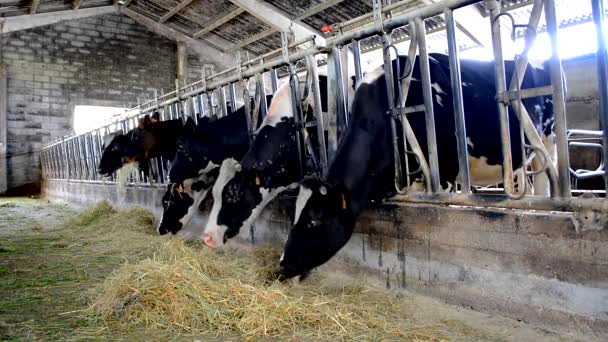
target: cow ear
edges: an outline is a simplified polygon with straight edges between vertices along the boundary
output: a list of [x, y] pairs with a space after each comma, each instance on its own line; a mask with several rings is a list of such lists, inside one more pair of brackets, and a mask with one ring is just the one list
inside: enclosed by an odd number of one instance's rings
[[160, 120], [160, 115], [158, 111], [156, 111], [152, 114], [151, 119], [151, 121], [154, 122], [159, 122]]

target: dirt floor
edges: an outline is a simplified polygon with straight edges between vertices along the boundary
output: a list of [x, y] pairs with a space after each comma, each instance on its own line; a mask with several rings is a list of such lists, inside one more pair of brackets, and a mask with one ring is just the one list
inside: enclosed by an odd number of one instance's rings
[[[168, 241], [169, 237], [156, 237], [152, 228], [148, 231], [121, 232], [115, 229], [86, 229], [87, 224], [95, 219], [70, 206], [31, 198], [0, 198], [0, 341], [43, 340], [203, 340], [245, 340], [240, 336], [232, 335], [214, 336], [208, 333], [199, 334], [150, 325], [130, 326], [127, 330], [117, 322], [103, 320], [87, 314], [91, 301], [91, 291], [102, 283], [112, 271], [127, 263], [135, 263], [152, 256], [159, 245]], [[408, 323], [414, 326], [427, 326], [442, 327], [444, 338], [428, 340], [480, 341], [560, 341], [587, 340], [540, 330], [509, 319], [494, 317], [440, 303], [432, 299], [412, 294], [395, 296], [410, 309]], [[308, 279], [342, 287], [347, 280], [337, 274], [326, 274]], [[277, 339], [286, 340], [307, 340], [295, 338], [289, 334], [282, 334]], [[144, 222], [148, 227], [152, 227], [152, 222]], [[192, 248], [203, 248], [198, 244]]]

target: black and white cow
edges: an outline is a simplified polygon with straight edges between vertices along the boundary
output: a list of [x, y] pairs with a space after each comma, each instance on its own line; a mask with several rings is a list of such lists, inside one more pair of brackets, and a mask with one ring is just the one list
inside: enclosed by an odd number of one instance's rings
[[[262, 125], [251, 148], [240, 163], [234, 159], [225, 160], [222, 165], [218, 179], [213, 188], [214, 203], [202, 237], [203, 241], [210, 247], [221, 247], [229, 239], [237, 235], [243, 227], [248, 227], [257, 219], [266, 205], [280, 193], [289, 188], [295, 188], [301, 179], [296, 138], [296, 128], [294, 122], [292, 103], [289, 85], [285, 84], [276, 92], [275, 97], [269, 109], [269, 114]], [[327, 111], [327, 76], [319, 75], [319, 86], [321, 94], [321, 111]], [[311, 102], [307, 102], [306, 110], [309, 115], [313, 107]], [[350, 99], [354, 96], [354, 87], [349, 87]], [[310, 139], [315, 140], [313, 132]]]
[[139, 125], [125, 134], [121, 132], [108, 135], [104, 144], [103, 152], [98, 167], [98, 173], [103, 176], [108, 176], [127, 164], [136, 162], [144, 173], [148, 176], [148, 160], [157, 157], [161, 157], [167, 160], [172, 160], [175, 155], [177, 137], [182, 133], [183, 125], [183, 121], [179, 119], [164, 121], [159, 121], [159, 113], [155, 112], [151, 117], [147, 115], [143, 118], [139, 120]]
[[[201, 122], [195, 126], [191, 119], [187, 121], [181, 135], [177, 138], [177, 152], [170, 171], [170, 182], [176, 185], [168, 187], [167, 191], [163, 197], [163, 214], [158, 227], [158, 232], [162, 235], [169, 232], [176, 233], [198, 212], [199, 206], [207, 197], [208, 191], [214, 183], [219, 171], [219, 167], [225, 159], [232, 158], [241, 159], [249, 149], [250, 143], [245, 107], [240, 107], [236, 112], [213, 121]], [[266, 101], [271, 102], [273, 97], [269, 94]]]
[[[361, 212], [368, 207], [370, 201], [386, 199], [394, 195], [394, 160], [390, 129], [390, 120], [386, 113], [388, 109], [387, 92], [384, 73], [380, 70], [372, 73], [357, 87], [350, 123], [326, 177], [322, 180], [306, 180], [302, 182], [296, 204], [294, 226], [290, 231], [280, 263], [281, 278], [304, 277], [314, 268], [326, 262], [338, 252], [350, 239], [357, 219]], [[498, 110], [495, 100], [495, 90], [493, 62], [463, 61], [461, 63], [464, 102], [471, 180], [473, 184], [490, 184], [500, 182], [502, 173], [502, 156]], [[444, 55], [431, 54], [430, 62], [441, 184], [446, 188], [457, 181], [458, 167], [452, 98], [450, 85], [448, 57]], [[523, 100], [537, 128], [549, 141], [552, 136], [553, 113], [550, 96]], [[422, 105], [423, 101], [418, 62], [414, 66], [412, 83], [406, 101], [406, 106]], [[523, 89], [550, 84], [548, 73], [528, 66], [523, 82]], [[415, 134], [427, 157], [425, 120], [423, 112], [407, 115]], [[514, 151], [520, 149], [519, 122], [512, 116], [510, 120], [512, 146]], [[522, 165], [521, 156], [513, 152], [513, 163], [516, 168]], [[514, 62], [506, 62], [508, 82], [514, 68]], [[399, 57], [400, 71], [405, 72], [406, 58]], [[410, 158], [408, 162], [416, 164], [416, 159]], [[392, 62], [395, 71], [397, 62]]]

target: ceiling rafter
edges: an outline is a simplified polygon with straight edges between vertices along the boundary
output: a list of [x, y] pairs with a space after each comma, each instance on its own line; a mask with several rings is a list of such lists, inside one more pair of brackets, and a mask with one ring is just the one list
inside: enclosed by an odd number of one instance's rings
[[[337, 5], [346, 0], [330, 0], [317, 5], [306, 9], [303, 13], [296, 17], [291, 20], [296, 22], [300, 22], [305, 19], [329, 8]], [[230, 50], [234, 51], [238, 50], [259, 40], [268, 37], [274, 33], [278, 32], [276, 28], [270, 28], [270, 29], [263, 31], [248, 38], [242, 40], [236, 43]]]
[[194, 1], [195, 0], [184, 0], [181, 2], [167, 13], [161, 17], [159, 21], [162, 23], [166, 21], [176, 14], [184, 8]]
[[295, 40], [301, 40], [314, 35], [316, 44], [321, 46], [325, 46], [325, 40], [318, 32], [307, 25], [293, 20], [278, 9], [267, 3], [257, 0], [228, 0], [232, 3], [246, 10], [250, 14], [279, 31], [286, 32], [293, 31]]
[[243, 8], [239, 8], [234, 11], [225, 15], [222, 17], [212, 22], [205, 26], [205, 28], [195, 33], [192, 37], [196, 38], [200, 37], [210, 32], [226, 23], [231, 20], [237, 17], [245, 11]]
[[225, 68], [232, 67], [235, 65], [236, 61], [235, 57], [230, 54], [225, 53], [207, 44], [203, 41], [195, 39], [166, 25], [128, 8], [122, 6], [117, 8], [119, 12], [127, 16], [159, 35], [164, 36], [175, 41], [184, 43], [189, 48], [205, 59], [218, 65]]
[[58, 11], [45, 13], [29, 14], [4, 18], [0, 18], [1, 29], [0, 33], [6, 33], [29, 29], [58, 23], [67, 20], [84, 18], [94, 16], [107, 14], [116, 12], [114, 6], [102, 6], [100, 7], [96, 7], [83, 9]]

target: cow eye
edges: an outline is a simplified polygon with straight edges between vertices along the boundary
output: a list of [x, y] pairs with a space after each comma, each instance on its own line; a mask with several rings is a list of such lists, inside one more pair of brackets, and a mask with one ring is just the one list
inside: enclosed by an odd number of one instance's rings
[[112, 147], [112, 151], [119, 151], [119, 146], [116, 145]]

